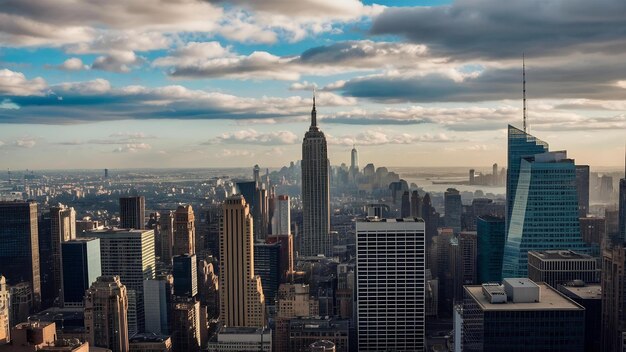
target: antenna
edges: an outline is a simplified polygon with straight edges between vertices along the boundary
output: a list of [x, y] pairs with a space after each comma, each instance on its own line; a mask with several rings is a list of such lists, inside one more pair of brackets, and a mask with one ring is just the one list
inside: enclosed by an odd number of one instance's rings
[[523, 52], [523, 129], [525, 133], [527, 130], [527, 115], [526, 96], [526, 89], [525, 68], [525, 56]]

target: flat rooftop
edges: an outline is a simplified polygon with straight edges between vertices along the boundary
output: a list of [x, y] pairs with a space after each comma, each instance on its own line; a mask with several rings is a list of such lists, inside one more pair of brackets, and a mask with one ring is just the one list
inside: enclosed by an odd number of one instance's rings
[[96, 236], [107, 235], [134, 234], [141, 234], [154, 230], [148, 229], [132, 229], [118, 228], [111, 228], [97, 229], [91, 230], [84, 232], [82, 237]]
[[464, 286], [466, 291], [479, 305], [483, 311], [516, 311], [539, 310], [582, 310], [584, 308], [573, 301], [565, 297], [545, 283], [536, 283], [540, 290], [540, 301], [529, 303], [515, 303], [511, 302], [503, 303], [490, 303], [483, 293], [481, 285]]
[[581, 253], [569, 250], [546, 250], [542, 251], [529, 251], [528, 254], [533, 255], [543, 260], [593, 260], [595, 259], [591, 256]]
[[563, 285], [559, 286], [559, 290], [568, 296], [573, 298], [577, 298], [587, 300], [592, 299], [596, 299], [601, 300], [601, 284], [591, 284], [593, 285], [577, 286], [565, 286]]
[[369, 217], [365, 218], [357, 219], [357, 222], [377, 222], [375, 223], [384, 222], [392, 223], [403, 222], [417, 222], [422, 223], [425, 221], [421, 218], [414, 217], [400, 218], [384, 218], [372, 217]]

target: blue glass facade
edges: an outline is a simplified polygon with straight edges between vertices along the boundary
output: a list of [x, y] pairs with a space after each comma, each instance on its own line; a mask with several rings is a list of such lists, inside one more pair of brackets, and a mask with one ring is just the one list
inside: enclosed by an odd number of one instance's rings
[[96, 238], [81, 238], [62, 243], [63, 290], [64, 304], [69, 306], [74, 305], [80, 306], [82, 304], [85, 292], [90, 286], [101, 274], [101, 262], [100, 239]]
[[576, 169], [573, 159], [566, 159], [566, 152], [547, 152], [521, 158], [517, 178], [512, 206], [509, 210], [508, 228], [503, 260], [503, 277], [527, 277], [527, 251], [532, 250], [566, 249], [587, 252], [588, 248], [582, 240], [579, 226], [578, 209], [578, 200], [576, 186]]
[[478, 254], [477, 256], [478, 276], [479, 283], [498, 282], [502, 281], [502, 265], [504, 246], [506, 237], [505, 232], [505, 221], [503, 217], [488, 216], [482, 216], [477, 218]]
[[262, 287], [266, 304], [273, 306], [280, 282], [281, 276], [281, 264], [280, 260], [281, 244], [279, 243], [268, 244], [262, 243], [256, 243], [254, 246], [254, 268], [255, 274], [261, 276]]

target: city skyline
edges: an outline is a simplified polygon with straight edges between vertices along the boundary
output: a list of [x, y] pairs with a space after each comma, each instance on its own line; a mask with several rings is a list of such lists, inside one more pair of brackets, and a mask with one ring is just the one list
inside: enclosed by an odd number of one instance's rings
[[299, 158], [299, 144], [306, 129], [312, 89], [318, 88], [318, 120], [327, 137], [331, 165], [350, 164], [350, 149], [356, 143], [362, 164], [397, 166], [505, 165], [506, 124], [522, 125], [521, 57], [526, 56], [529, 133], [550, 142], [555, 150], [567, 149], [577, 163], [622, 169], [624, 147], [626, 78], [614, 73], [624, 71], [625, 39], [617, 35], [623, 27], [624, 5], [616, 0], [602, 0], [601, 7], [578, 0], [548, 6], [537, 0], [507, 5], [491, 0], [477, 2], [426, 0], [404, 1], [308, 0], [290, 4], [273, 0], [248, 3], [241, 1], [187, 1], [158, 6], [151, 0], [133, 8], [115, 0], [105, 3], [82, 2], [73, 7], [64, 2], [7, 1], [0, 14], [7, 26], [0, 29], [0, 164], [10, 169], [71, 169], [175, 167], [245, 167], [256, 163], [277, 168]]

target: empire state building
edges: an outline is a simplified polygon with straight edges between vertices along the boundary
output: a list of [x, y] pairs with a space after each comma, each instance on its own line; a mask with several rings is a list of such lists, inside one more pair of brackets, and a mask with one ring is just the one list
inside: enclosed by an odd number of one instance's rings
[[315, 96], [314, 95], [311, 116], [311, 125], [303, 140], [302, 149], [302, 192], [303, 214], [303, 237], [300, 255], [305, 256], [315, 256], [319, 254], [330, 255], [330, 225], [329, 196], [329, 162], [327, 152], [327, 143], [323, 132], [318, 128], [316, 118]]

